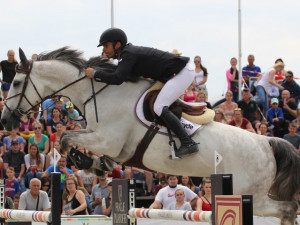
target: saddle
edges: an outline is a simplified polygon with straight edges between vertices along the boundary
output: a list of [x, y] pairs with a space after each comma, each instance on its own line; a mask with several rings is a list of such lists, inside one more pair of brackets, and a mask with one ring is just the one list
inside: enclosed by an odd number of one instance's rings
[[[212, 117], [211, 112], [207, 112], [209, 118], [206, 119], [204, 115], [207, 110], [206, 107], [206, 103], [189, 103], [185, 102], [180, 99], [177, 99], [169, 108], [179, 119], [182, 117], [194, 123], [199, 124], [205, 124], [212, 120], [214, 115], [214, 113]], [[161, 125], [165, 125], [157, 115], [155, 114], [154, 109], [154, 104], [157, 97], [160, 92], [160, 91], [163, 86], [163, 84], [159, 82], [158, 82], [150, 88], [145, 96], [143, 104], [143, 111], [145, 119], [152, 122], [152, 121], [156, 121], [157, 123]]]

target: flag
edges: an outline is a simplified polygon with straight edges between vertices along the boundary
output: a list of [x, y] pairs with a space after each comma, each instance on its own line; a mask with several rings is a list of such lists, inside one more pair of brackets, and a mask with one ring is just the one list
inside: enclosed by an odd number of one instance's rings
[[216, 151], [215, 152], [215, 167], [217, 167], [222, 160], [223, 159], [221, 155]]
[[54, 158], [53, 156], [54, 160], [54, 165], [53, 163], [54, 167], [54, 172], [56, 172], [56, 165], [59, 160], [61, 157], [60, 153], [54, 148]]

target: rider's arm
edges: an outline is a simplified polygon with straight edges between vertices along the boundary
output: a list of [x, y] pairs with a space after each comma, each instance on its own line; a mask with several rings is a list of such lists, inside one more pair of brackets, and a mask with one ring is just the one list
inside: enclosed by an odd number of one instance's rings
[[118, 85], [122, 84], [131, 73], [133, 68], [136, 61], [134, 56], [130, 54], [122, 54], [122, 55], [117, 68], [116, 71], [112, 72], [113, 73], [101, 71], [95, 71], [93, 75], [94, 79], [99, 82], [103, 82], [109, 84], [113, 84]]

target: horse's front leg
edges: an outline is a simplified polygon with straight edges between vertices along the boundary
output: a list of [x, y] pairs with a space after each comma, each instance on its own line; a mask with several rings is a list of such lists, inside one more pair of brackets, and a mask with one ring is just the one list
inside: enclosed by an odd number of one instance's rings
[[89, 156], [73, 148], [73, 146], [79, 146], [88, 149], [93, 146], [98, 142], [94, 140], [101, 140], [97, 138], [98, 134], [96, 132], [89, 130], [77, 130], [75, 131], [68, 131], [64, 132], [60, 139], [61, 144], [61, 148], [63, 151], [67, 151], [72, 161], [78, 169], [87, 169], [94, 173], [99, 173], [99, 171], [109, 171], [113, 169], [111, 160], [104, 156], [99, 158], [98, 154], [93, 154]]

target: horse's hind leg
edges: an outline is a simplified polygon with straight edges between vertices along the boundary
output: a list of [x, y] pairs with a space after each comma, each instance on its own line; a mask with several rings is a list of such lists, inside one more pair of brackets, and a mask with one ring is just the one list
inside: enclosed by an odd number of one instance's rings
[[254, 214], [258, 216], [271, 216], [276, 217], [281, 219], [281, 225], [294, 225], [295, 223], [296, 214], [298, 206], [296, 201], [276, 201], [271, 199], [267, 196], [265, 196], [258, 201], [254, 202]]

